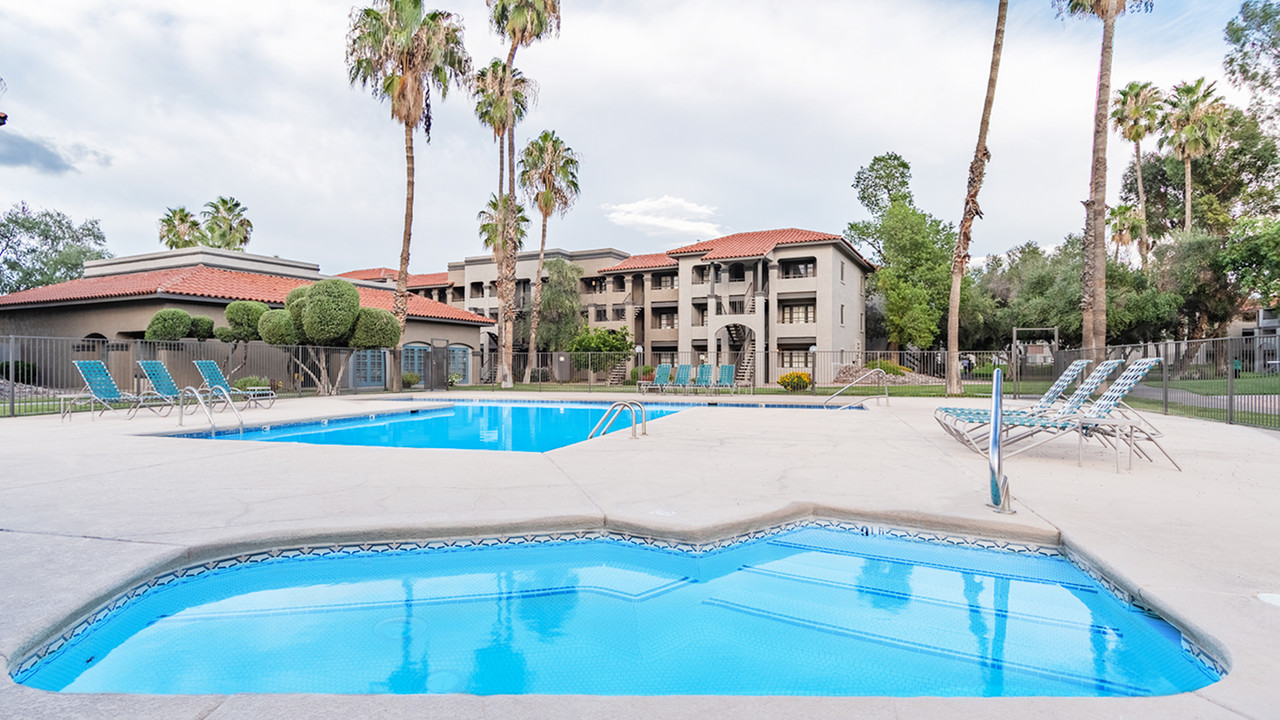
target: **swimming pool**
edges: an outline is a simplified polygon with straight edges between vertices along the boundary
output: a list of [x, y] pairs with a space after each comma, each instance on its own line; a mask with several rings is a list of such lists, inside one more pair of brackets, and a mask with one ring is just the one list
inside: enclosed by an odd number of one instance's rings
[[[444, 448], [532, 452], [544, 452], [584, 441], [610, 405], [603, 403], [457, 402], [446, 409], [427, 409], [252, 428], [243, 432], [225, 431], [213, 435], [216, 439], [337, 445], [415, 448]], [[675, 404], [646, 404], [645, 408], [649, 421], [691, 406]], [[612, 432], [629, 431], [631, 420], [630, 412], [625, 412], [612, 425]], [[204, 433], [185, 437], [209, 437]]]
[[670, 694], [884, 696], [1113, 696], [1174, 694], [1216, 682], [1219, 674], [1184, 650], [1176, 628], [1118, 599], [1065, 559], [913, 541], [810, 524], [707, 552], [692, 553], [592, 535], [310, 548], [254, 554], [162, 576], [110, 604], [67, 641], [21, 663], [14, 679], [29, 686], [55, 691], [176, 694], [253, 692], [664, 695]]

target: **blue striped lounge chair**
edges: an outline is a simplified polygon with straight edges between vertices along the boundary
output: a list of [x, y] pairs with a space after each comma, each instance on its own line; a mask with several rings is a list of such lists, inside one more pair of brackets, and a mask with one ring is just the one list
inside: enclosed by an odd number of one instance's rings
[[667, 391], [677, 390], [683, 392], [689, 387], [691, 374], [691, 365], [687, 364], [679, 364], [676, 369], [673, 380], [667, 385], [663, 389]]
[[213, 396], [213, 400], [217, 399], [216, 394], [224, 393], [234, 402], [243, 402], [241, 409], [246, 409], [250, 406], [268, 408], [272, 405], [277, 395], [268, 387], [252, 387], [245, 390], [240, 390], [231, 386], [217, 362], [210, 360], [197, 360], [193, 361], [203, 380], [203, 384], [199, 390], [208, 392]]
[[146, 408], [159, 415], [167, 415], [174, 404], [162, 402], [135, 394], [121, 391], [103, 362], [99, 360], [72, 362], [86, 383], [85, 387], [63, 407], [62, 414], [65, 418], [77, 406], [88, 405], [91, 413], [100, 404], [99, 417], [108, 410], [119, 416], [118, 405], [125, 405], [125, 417], [132, 419], [140, 409]]
[[[1098, 365], [1067, 400], [1063, 405], [1057, 407], [1050, 401], [1048, 408], [1042, 407], [1043, 400], [1030, 408], [1004, 412], [1005, 425], [1017, 417], [1065, 417], [1079, 413], [1099, 387], [1124, 363], [1120, 360], [1108, 360]], [[990, 410], [985, 408], [938, 408], [934, 416], [943, 429], [975, 452], [985, 453], [989, 434]]]
[[[1004, 413], [1019, 412], [1034, 414], [1045, 414], [1051, 411], [1060, 400], [1066, 399], [1065, 390], [1071, 383], [1075, 381], [1091, 361], [1082, 359], [1071, 363], [1037, 402], [1027, 407], [1006, 409]], [[942, 418], [946, 416], [962, 416], [975, 422], [984, 416], [989, 420], [989, 409], [981, 408], [938, 407], [935, 411], [935, 418]]]
[[671, 364], [663, 363], [655, 367], [653, 380], [650, 382], [641, 381], [638, 385], [638, 390], [643, 393], [649, 390], [655, 390], [662, 391], [670, 383], [671, 375]]
[[[181, 392], [169, 371], [163, 362], [155, 360], [142, 360], [137, 363], [143, 371], [151, 385], [151, 389], [142, 393], [144, 397], [154, 396], [160, 400], [174, 404], [178, 403]], [[193, 402], [191, 413], [197, 408]]]
[[701, 392], [705, 391], [710, 392], [712, 386], [714, 366], [704, 363], [698, 367], [696, 378], [689, 388], [695, 392]]
[[725, 390], [731, 393], [736, 391], [735, 377], [736, 375], [736, 364], [723, 364], [719, 366], [719, 374], [713, 386], [714, 390]]

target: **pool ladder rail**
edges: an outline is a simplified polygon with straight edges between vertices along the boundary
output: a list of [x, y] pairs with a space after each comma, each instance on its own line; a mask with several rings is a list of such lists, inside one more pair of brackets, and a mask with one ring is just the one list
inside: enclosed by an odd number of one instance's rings
[[[827, 398], [822, 405], [823, 409], [828, 407], [830, 402], [866, 378], [877, 375], [881, 377], [882, 394], [873, 396], [878, 406], [882, 397], [888, 407], [889, 401], [887, 373], [883, 369], [875, 368], [860, 376]], [[865, 404], [868, 398], [864, 398], [834, 409], [843, 410], [852, 408], [865, 409]]]
[[179, 425], [183, 425], [183, 419], [185, 415], [184, 400], [188, 397], [194, 398], [199, 408], [203, 410], [209, 422], [212, 434], [217, 432], [217, 427], [213, 415], [212, 404], [214, 400], [214, 396], [220, 393], [227, 407], [231, 408], [237, 419], [240, 432], [244, 431], [243, 417], [232, 401], [228, 391], [220, 386], [212, 388], [209, 394], [209, 400], [208, 404], [197, 389], [191, 386], [187, 386], [180, 391], [178, 401]]
[[631, 436], [634, 440], [638, 437], [636, 429], [637, 423], [637, 411], [639, 412], [640, 434], [647, 436], [647, 414], [643, 405], [636, 401], [620, 401], [613, 403], [589, 434], [587, 440], [606, 434], [621, 413], [625, 410], [629, 410], [631, 415]]

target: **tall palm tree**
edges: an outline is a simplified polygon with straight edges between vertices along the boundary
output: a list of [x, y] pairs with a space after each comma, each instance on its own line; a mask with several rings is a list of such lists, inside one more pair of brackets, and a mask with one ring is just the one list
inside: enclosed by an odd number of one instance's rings
[[1226, 131], [1226, 105], [1216, 96], [1213, 82], [1206, 84], [1203, 76], [1194, 83], [1178, 83], [1166, 103], [1166, 108], [1159, 121], [1165, 135], [1158, 141], [1161, 147], [1169, 146], [1175, 157], [1183, 160], [1185, 189], [1184, 198], [1184, 230], [1190, 231], [1192, 219], [1192, 199], [1191, 160], [1205, 155], [1216, 148]]
[[[1115, 21], [1126, 11], [1126, 0], [1052, 0], [1060, 14], [1097, 17], [1102, 20], [1103, 30], [1095, 107], [1089, 200], [1085, 201], [1086, 213], [1082, 285], [1082, 344], [1098, 360], [1105, 354], [1106, 336], [1106, 249], [1105, 238], [1106, 216], [1106, 153], [1108, 122], [1107, 108], [1110, 97], [1110, 79], [1114, 47]], [[1149, 0], [1130, 0], [1129, 4], [1136, 9], [1145, 9], [1152, 4]]]
[[985, 173], [985, 165], [990, 156], [986, 141], [993, 104], [1001, 55], [1008, 4], [1008, 0], [999, 0], [997, 20], [986, 94], [980, 123], [978, 140], [970, 167], [963, 214], [953, 255], [947, 337], [947, 364], [946, 382], [948, 395], [962, 395], [963, 388], [960, 376], [959, 355], [959, 311], [962, 282], [969, 256], [972, 222], [982, 214], [977, 199]]
[[182, 206], [175, 208], [168, 208], [166, 215], [159, 220], [159, 240], [169, 249], [176, 249], [196, 246], [205, 244], [204, 237], [204, 231], [195, 215]]
[[404, 125], [406, 168], [406, 195], [403, 240], [393, 310], [403, 332], [406, 321], [408, 300], [407, 285], [414, 197], [414, 161], [413, 132], [421, 126], [429, 143], [431, 128], [431, 87], [435, 87], [441, 99], [446, 97], [450, 84], [462, 86], [470, 72], [471, 60], [462, 43], [463, 28], [461, 19], [446, 11], [424, 11], [422, 0], [374, 0], [373, 8], [353, 9], [347, 41], [346, 59], [350, 84], [372, 89], [375, 98], [390, 100], [392, 118]]
[[243, 251], [245, 245], [249, 242], [253, 228], [252, 222], [245, 217], [247, 210], [235, 197], [219, 197], [207, 203], [201, 213], [204, 232], [209, 246], [223, 249]]
[[1150, 83], [1133, 81], [1118, 91], [1112, 101], [1111, 119], [1114, 129], [1134, 144], [1138, 199], [1137, 216], [1140, 221], [1138, 247], [1142, 268], [1146, 267], [1151, 246], [1146, 225], [1145, 200], [1140, 143], [1147, 135], [1158, 127], [1160, 111], [1164, 104], [1162, 93]]
[[[576, 200], [579, 192], [578, 178], [579, 156], [551, 130], [545, 130], [524, 149], [520, 163], [522, 169], [519, 180], [530, 202], [537, 207], [542, 217], [541, 241], [536, 272], [533, 281], [532, 312], [530, 326], [529, 353], [537, 353], [536, 341], [539, 323], [542, 291], [542, 277], [549, 215], [555, 212], [563, 216]], [[530, 383], [533, 362], [526, 363], [524, 382]]]
[[[513, 70], [516, 53], [519, 47], [527, 47], [537, 40], [559, 32], [561, 17], [559, 0], [486, 0], [490, 13], [490, 26], [511, 43], [505, 65], [509, 73]], [[502, 302], [502, 320], [507, 340], [502, 349], [503, 386], [511, 385], [512, 345], [510, 341], [514, 328], [514, 280], [516, 261], [515, 254], [510, 254], [500, 272], [507, 275], [506, 294], [499, 297]], [[516, 193], [515, 125], [514, 103], [507, 103], [511, 113], [507, 127], [508, 193], [514, 200]]]
[[513, 228], [515, 243], [511, 249], [517, 251], [522, 248], [524, 241], [527, 237], [528, 218], [523, 207], [518, 204], [511, 205], [507, 203], [508, 197], [503, 195], [501, 199], [496, 195], [491, 195], [487, 204], [476, 216], [480, 222], [479, 235], [485, 248], [495, 252], [495, 258], [499, 248], [507, 244], [503, 237], [506, 228]]

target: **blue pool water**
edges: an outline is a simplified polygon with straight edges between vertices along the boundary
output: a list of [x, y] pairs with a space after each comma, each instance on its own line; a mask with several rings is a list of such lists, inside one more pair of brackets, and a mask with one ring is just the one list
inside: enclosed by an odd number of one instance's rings
[[289, 552], [183, 577], [167, 577], [34, 665], [23, 664], [16, 681], [54, 691], [142, 693], [413, 693], [662, 695], [666, 694], [944, 696], [1110, 696], [1174, 694], [1216, 682], [1216, 673], [1183, 650], [1174, 628], [1123, 603], [1062, 558], [963, 548], [811, 526], [697, 555], [606, 538], [434, 549], [413, 546], [346, 548], [320, 557]]
[[[608, 409], [606, 404], [572, 403], [544, 404], [486, 402], [482, 403], [459, 403], [450, 408], [438, 410], [419, 410], [301, 424], [282, 425], [218, 435], [219, 439], [340, 445], [418, 448], [443, 448], [543, 452], [586, 440], [588, 435]], [[645, 405], [649, 420], [671, 414], [687, 407], [682, 405]], [[630, 431], [631, 417], [628, 411], [612, 424], [612, 432]]]

